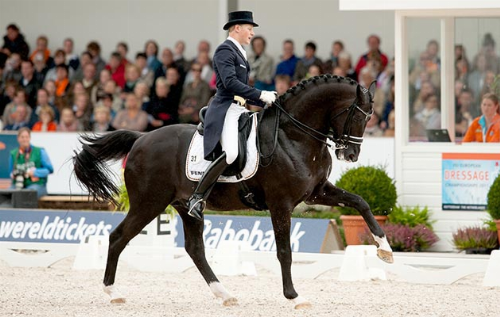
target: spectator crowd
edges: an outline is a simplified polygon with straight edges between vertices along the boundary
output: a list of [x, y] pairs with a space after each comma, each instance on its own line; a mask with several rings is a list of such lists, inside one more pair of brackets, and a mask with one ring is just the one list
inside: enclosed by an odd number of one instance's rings
[[[122, 129], [145, 131], [176, 123], [198, 123], [198, 111], [206, 105], [215, 91], [215, 77], [212, 67], [210, 43], [204, 39], [199, 42], [196, 56], [188, 58], [184, 55], [185, 43], [180, 40], [171, 48], [160, 48], [155, 40], [145, 41], [144, 50], [129, 57], [128, 43], [118, 42], [111, 56], [101, 57], [101, 45], [95, 41], [87, 43], [85, 52], [75, 53], [73, 38], [66, 38], [54, 53], [49, 50], [49, 38], [42, 35], [37, 38], [35, 47], [31, 50], [17, 24], [9, 24], [0, 53], [0, 128], [4, 130], [18, 130], [26, 126], [35, 131], [91, 131], [100, 132]], [[312, 41], [305, 43], [303, 54], [298, 58], [293, 40], [283, 40], [281, 59], [276, 61], [266, 53], [266, 39], [260, 35], [253, 38], [248, 59], [251, 66], [250, 83], [258, 89], [275, 90], [281, 94], [301, 80], [326, 73], [351, 78], [367, 88], [373, 80], [377, 80], [377, 88], [374, 100], [375, 113], [367, 125], [365, 134], [372, 136], [393, 136], [395, 112], [394, 83], [394, 61], [380, 50], [381, 39], [376, 35], [370, 35], [367, 40], [367, 51], [356, 59], [355, 65], [342, 41], [337, 40], [332, 43], [330, 55], [325, 61], [316, 55], [316, 44]], [[476, 117], [480, 116], [482, 96], [490, 92], [500, 68], [500, 59], [496, 54], [494, 38], [488, 32], [483, 39], [482, 48], [470, 62], [462, 45], [456, 45], [455, 51], [456, 79], [455, 83], [456, 111], [456, 135], [462, 138]], [[440, 129], [440, 63], [438, 42], [431, 39], [410, 70], [410, 136], [418, 137], [425, 134], [425, 129]]]

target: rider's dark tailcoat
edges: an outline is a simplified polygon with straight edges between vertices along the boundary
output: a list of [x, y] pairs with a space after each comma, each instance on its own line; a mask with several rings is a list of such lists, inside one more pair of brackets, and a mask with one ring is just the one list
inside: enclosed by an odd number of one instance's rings
[[234, 43], [227, 39], [216, 49], [213, 60], [213, 66], [216, 77], [216, 85], [217, 91], [209, 106], [205, 116], [204, 129], [204, 155], [206, 159], [213, 159], [212, 155], [220, 140], [226, 114], [227, 111], [234, 99], [234, 96], [237, 95], [250, 100], [252, 104], [261, 106], [265, 105], [259, 99], [261, 91], [252, 87], [248, 86], [250, 67], [247, 61]]

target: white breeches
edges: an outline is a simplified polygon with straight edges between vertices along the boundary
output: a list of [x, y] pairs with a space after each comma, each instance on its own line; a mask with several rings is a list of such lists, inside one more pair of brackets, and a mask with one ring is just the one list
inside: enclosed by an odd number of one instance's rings
[[224, 124], [221, 136], [221, 143], [222, 149], [226, 154], [226, 163], [229, 164], [233, 163], [236, 159], [238, 155], [239, 142], [238, 137], [238, 121], [241, 114], [248, 111], [245, 107], [232, 103], [227, 112], [225, 117]]

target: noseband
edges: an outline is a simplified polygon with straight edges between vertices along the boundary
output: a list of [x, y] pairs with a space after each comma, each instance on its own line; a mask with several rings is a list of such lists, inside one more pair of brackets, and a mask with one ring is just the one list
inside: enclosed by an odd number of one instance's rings
[[[257, 149], [261, 159], [268, 159], [272, 157], [276, 149], [278, 137], [279, 121], [280, 113], [285, 114], [297, 128], [306, 134], [329, 147], [333, 146], [323, 139], [330, 139], [335, 145], [335, 149], [339, 149], [343, 150], [348, 148], [349, 143], [361, 145], [363, 141], [363, 137], [351, 136], [351, 128], [354, 115], [356, 110], [358, 110], [365, 115], [365, 122], [369, 121], [374, 110], [372, 109], [370, 113], [366, 112], [359, 107], [357, 103], [357, 97], [351, 105], [334, 116], [333, 119], [337, 118], [345, 112], [348, 112], [346, 120], [344, 124], [343, 132], [341, 138], [335, 138], [334, 133], [331, 129], [329, 133], [325, 134], [299, 121], [283, 108], [278, 99], [273, 104], [278, 110], [276, 114], [275, 125], [273, 148], [270, 154], [264, 156], [261, 151], [259, 137], [259, 133], [257, 133]], [[261, 117], [259, 119], [259, 127], [265, 111], [268, 108], [267, 105], [261, 113]], [[268, 165], [273, 161], [272, 160], [264, 166]], [[370, 102], [372, 102], [371, 97], [370, 98]]]

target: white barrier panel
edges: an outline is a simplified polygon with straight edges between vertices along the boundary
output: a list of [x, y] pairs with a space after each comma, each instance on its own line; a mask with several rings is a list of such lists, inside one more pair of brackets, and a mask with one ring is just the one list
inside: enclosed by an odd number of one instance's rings
[[241, 255], [243, 251], [251, 250], [249, 246], [239, 241], [222, 241], [219, 245], [212, 259], [211, 267], [216, 275], [232, 276], [239, 275], [256, 276], [257, 274], [255, 264], [251, 261], [242, 261]]
[[374, 265], [381, 264], [376, 261], [377, 257], [377, 248], [373, 245], [358, 245], [354, 246], [347, 246], [339, 276], [339, 281], [364, 281], [372, 279], [376, 279], [387, 280], [385, 272], [381, 267], [369, 267], [367, 260], [370, 258], [373, 262], [372, 266]]
[[491, 253], [488, 265], [484, 278], [483, 282], [483, 286], [500, 286], [500, 250], [495, 250]]

